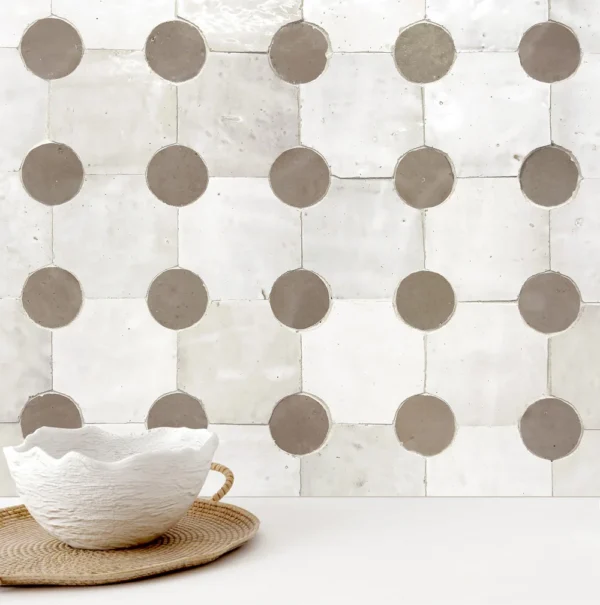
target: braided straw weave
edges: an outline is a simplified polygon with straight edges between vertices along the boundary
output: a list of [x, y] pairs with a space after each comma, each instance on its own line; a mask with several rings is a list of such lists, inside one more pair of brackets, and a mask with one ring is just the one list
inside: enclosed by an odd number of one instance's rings
[[233, 475], [229, 469], [213, 462], [211, 469], [222, 473], [227, 478], [224, 486], [209, 500], [196, 500], [184, 518], [166, 534], [147, 545], [134, 548], [104, 551], [74, 549], [47, 534], [33, 519], [23, 505], [0, 510], [0, 585], [96, 585], [123, 582], [205, 564], [240, 546], [252, 538], [258, 530], [259, 522], [255, 516], [241, 508], [218, 502], [233, 485]]

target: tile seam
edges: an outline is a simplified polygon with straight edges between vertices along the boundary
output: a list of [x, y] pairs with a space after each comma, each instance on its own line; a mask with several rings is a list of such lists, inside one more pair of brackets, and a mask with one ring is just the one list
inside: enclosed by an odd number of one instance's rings
[[423, 145], [425, 146], [427, 145], [426, 138], [426, 115], [425, 92], [425, 87], [421, 85], [421, 97], [422, 119], [422, 123]]

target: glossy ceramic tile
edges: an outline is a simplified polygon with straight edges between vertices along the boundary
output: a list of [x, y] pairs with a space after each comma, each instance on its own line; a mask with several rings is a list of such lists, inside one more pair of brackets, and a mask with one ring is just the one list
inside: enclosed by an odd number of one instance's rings
[[[527, 406], [545, 394], [547, 383], [547, 339], [527, 326], [522, 320], [514, 303], [459, 303], [454, 315], [447, 324], [427, 337], [427, 373], [426, 390], [451, 404], [459, 425], [515, 425]], [[518, 380], [496, 380], [493, 376], [517, 376]], [[528, 368], [525, 373], [519, 370], [524, 367]]]
[[154, 152], [176, 140], [176, 88], [152, 72], [145, 61], [144, 53], [140, 51], [106, 51], [98, 50], [86, 52], [81, 63], [75, 71], [66, 77], [52, 82], [49, 107], [49, 131], [51, 139], [67, 144], [79, 155], [88, 174], [143, 174]]
[[[89, 422], [126, 435], [161, 426], [210, 427], [222, 438], [216, 459], [233, 467], [238, 496], [469, 496], [600, 495], [597, 454], [600, 342], [599, 149], [600, 8], [591, 0], [0, 0], [0, 445], [45, 425], [73, 428]], [[14, 490], [0, 467], [0, 497]], [[223, 478], [211, 473], [206, 496], [218, 490]]]
[[267, 298], [274, 282], [280, 275], [301, 265], [301, 220], [299, 211], [284, 204], [275, 197], [266, 179], [215, 178], [210, 180], [207, 190], [199, 201], [180, 210], [179, 257], [181, 265], [194, 271], [203, 277], [211, 297], [217, 300]]
[[552, 474], [550, 462], [533, 456], [527, 451], [514, 427], [463, 427], [458, 430], [453, 443], [447, 450], [427, 461], [427, 494], [431, 496], [552, 496]]
[[57, 264], [77, 275], [88, 298], [144, 298], [152, 279], [161, 272], [177, 264], [177, 211], [156, 199], [148, 189], [143, 176], [116, 176], [92, 175], [87, 177], [80, 193], [72, 202], [57, 207], [54, 211], [54, 259]]
[[399, 442], [391, 426], [373, 425], [349, 425], [339, 424], [334, 427], [328, 440], [320, 450], [307, 456], [302, 459], [302, 496], [322, 496], [425, 496], [425, 459], [417, 454], [405, 450]]
[[216, 423], [266, 424], [276, 403], [283, 397], [300, 390], [300, 338], [298, 334], [280, 324], [273, 316], [268, 301], [211, 302], [205, 317], [196, 325], [179, 334], [179, 359], [178, 386], [185, 391], [201, 399], [206, 407], [210, 421]]
[[523, 283], [529, 276], [549, 269], [549, 220], [547, 211], [524, 200], [517, 179], [458, 179], [453, 193], [445, 203], [427, 212], [425, 233], [427, 269], [443, 274], [452, 284], [460, 301], [504, 300], [516, 300]]
[[396, 315], [390, 301], [353, 301], [335, 300], [326, 321], [302, 334], [303, 389], [321, 398], [328, 406], [334, 422], [347, 423], [376, 423], [391, 424], [398, 404], [409, 396], [423, 391], [424, 381], [424, 350], [422, 333], [404, 324]]
[[[333, 175], [341, 178], [364, 177], [390, 177], [400, 156], [410, 149], [423, 144], [421, 93], [419, 87], [405, 81], [399, 77], [391, 56], [385, 54], [342, 53], [331, 55], [326, 71], [316, 80], [300, 88], [302, 129], [301, 142], [321, 152], [329, 163]], [[363, 107], [377, 107], [377, 112], [364, 112]]]
[[[528, 77], [520, 66], [518, 56], [513, 53], [487, 53], [460, 53], [449, 74], [441, 80], [426, 87], [424, 93], [426, 118], [425, 123], [425, 138], [427, 144], [442, 150], [450, 155], [459, 177], [517, 176], [522, 161], [533, 149], [550, 143], [550, 128], [548, 111], [550, 100], [549, 87]], [[519, 121], [514, 120], [515, 115], [519, 115]]]
[[161, 395], [176, 389], [176, 368], [177, 340], [176, 333], [162, 327], [150, 316], [144, 300], [99, 300], [87, 299], [80, 314], [74, 322], [53, 334], [53, 376], [55, 389], [72, 397], [80, 406], [85, 421], [110, 423], [133, 422], [144, 422], [150, 404]]
[[334, 298], [377, 299], [390, 298], [402, 277], [423, 268], [424, 263], [421, 216], [419, 212], [399, 202], [391, 180], [346, 180], [334, 178], [326, 196], [321, 202], [305, 210], [302, 217], [303, 235], [303, 259], [304, 267], [327, 277]]

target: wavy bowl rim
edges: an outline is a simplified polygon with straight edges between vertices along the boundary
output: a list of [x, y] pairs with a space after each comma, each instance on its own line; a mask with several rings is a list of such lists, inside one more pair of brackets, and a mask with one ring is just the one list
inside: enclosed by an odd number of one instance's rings
[[[30, 434], [19, 444], [15, 446], [6, 446], [2, 448], [8, 463], [23, 459], [43, 460], [54, 465], [59, 465], [71, 460], [77, 459], [91, 462], [97, 466], [111, 468], [123, 466], [132, 462], [167, 454], [199, 453], [208, 446], [212, 445], [209, 461], [212, 459], [219, 444], [218, 436], [213, 432], [206, 429], [194, 429], [186, 427], [158, 427], [146, 430], [141, 434], [121, 435], [93, 425], [86, 425], [75, 429], [52, 427], [40, 427]], [[195, 446], [187, 444], [182, 446], [173, 445], [148, 451], [135, 452], [117, 460], [111, 461], [101, 460], [74, 450], [69, 450], [61, 456], [53, 456], [39, 445], [30, 446], [34, 436], [44, 433], [62, 433], [71, 436], [75, 433], [94, 433], [130, 443], [150, 433], [162, 433], [168, 432], [199, 433], [206, 434], [207, 438], [201, 445]]]

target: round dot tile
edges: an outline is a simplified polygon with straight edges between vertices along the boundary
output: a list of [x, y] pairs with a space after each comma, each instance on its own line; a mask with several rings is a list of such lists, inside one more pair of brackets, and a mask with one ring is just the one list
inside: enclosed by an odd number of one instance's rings
[[188, 22], [174, 20], [162, 23], [154, 28], [148, 37], [145, 48], [146, 59], [151, 69], [161, 77], [172, 82], [183, 82], [191, 79], [199, 74], [206, 60], [206, 45], [199, 30]]
[[283, 324], [294, 329], [306, 329], [319, 323], [327, 314], [330, 304], [329, 290], [324, 281], [316, 274], [310, 271], [302, 269], [298, 269], [286, 273], [279, 277], [274, 284], [270, 294], [270, 303], [274, 316]]
[[579, 444], [583, 429], [579, 416], [572, 406], [562, 400], [554, 398], [546, 398], [535, 402], [527, 408], [520, 421], [520, 432], [524, 443], [528, 450], [537, 456], [549, 460], [554, 460], [565, 457], [574, 451]]
[[438, 80], [448, 73], [455, 60], [456, 52], [455, 46], [451, 36], [446, 30], [438, 25], [427, 22], [422, 22], [410, 26], [401, 32], [395, 44], [394, 55], [397, 68], [404, 78], [412, 82], [424, 84], [433, 82]]
[[328, 414], [323, 405], [313, 397], [301, 393], [297, 393], [284, 398], [275, 407], [269, 422], [269, 427], [273, 439], [279, 448], [291, 454], [298, 455], [305, 455], [318, 449], [326, 440], [330, 426]]
[[275, 161], [271, 168], [269, 176], [272, 189], [276, 196], [285, 203], [296, 208], [306, 208], [320, 201], [327, 193], [330, 183], [330, 173], [329, 168], [323, 157], [314, 150], [304, 147], [297, 147], [283, 152]]
[[21, 55], [25, 64], [31, 72], [43, 79], [51, 80], [65, 77], [76, 69], [81, 61], [83, 54], [83, 44], [78, 32], [68, 23], [62, 19], [52, 18], [45, 18], [37, 21], [28, 28], [23, 36], [20, 46]]
[[21, 174], [24, 187], [31, 197], [44, 204], [51, 206], [62, 204], [70, 200], [77, 195], [82, 186], [84, 174], [82, 163], [72, 149], [64, 144], [56, 143], [46, 143], [31, 150], [27, 155], [23, 163]]
[[579, 43], [574, 33], [567, 26], [550, 21], [534, 25], [526, 32], [521, 40], [518, 51], [521, 64], [526, 73], [533, 78], [541, 82], [550, 83], [564, 80], [574, 73], [580, 64], [581, 56], [581, 51]]
[[421, 330], [434, 330], [446, 323], [453, 313], [455, 305], [455, 296], [451, 285], [444, 277], [434, 272], [426, 271], [419, 271], [412, 274], [403, 279], [398, 288], [396, 294], [395, 302], [398, 313], [407, 324]]
[[399, 160], [395, 173], [395, 184], [396, 190], [402, 199], [409, 205], [418, 209], [431, 208], [437, 206], [446, 200], [452, 191], [455, 177], [452, 167], [447, 155], [441, 151], [430, 147], [423, 147], [409, 152]]
[[532, 201], [540, 206], [549, 207], [558, 206], [571, 198], [577, 188], [580, 176], [578, 166], [570, 153], [559, 146], [546, 146], [535, 150], [524, 160], [520, 173], [520, 182], [523, 193]]
[[66, 396], [59, 393], [48, 392], [38, 395], [30, 399], [26, 404], [20, 416], [20, 424], [23, 437], [26, 437], [42, 426], [71, 429], [80, 428], [83, 424], [81, 414], [78, 407], [73, 400]]
[[208, 425], [208, 420], [202, 404], [198, 399], [184, 392], [172, 392], [161, 397], [152, 405], [147, 418], [147, 428], [150, 429], [160, 427], [186, 427], [194, 429], [205, 429]]
[[150, 287], [147, 299], [148, 308], [155, 320], [164, 327], [174, 330], [185, 329], [195, 324], [204, 316], [208, 303], [208, 293], [202, 280], [194, 273], [186, 269], [174, 268], [166, 271], [155, 278]]
[[445, 450], [453, 440], [455, 432], [455, 417], [447, 403], [436, 397], [424, 394], [419, 394], [409, 398], [401, 404], [396, 415], [395, 428], [398, 439], [407, 450], [416, 452], [425, 456], [434, 456]]
[[579, 291], [571, 279], [559, 273], [548, 271], [531, 277], [525, 283], [520, 292], [518, 302], [519, 311], [527, 324], [536, 330], [543, 333], [553, 333], [560, 332], [571, 326], [578, 316], [581, 303]]
[[159, 200], [171, 206], [181, 207], [192, 203], [202, 196], [207, 187], [209, 177], [207, 167], [198, 153], [188, 147], [180, 145], [172, 145], [162, 149], [155, 154], [149, 163], [146, 176], [149, 189]]
[[303, 21], [299, 21], [285, 25], [277, 31], [273, 38], [269, 51], [271, 64], [276, 74], [285, 81], [294, 84], [308, 83], [316, 79], [325, 69], [327, 62], [328, 42], [326, 37], [320, 29], [314, 25]]
[[38, 324], [47, 328], [60, 328], [72, 322], [78, 314], [82, 304], [82, 293], [80, 285], [76, 277], [69, 272], [58, 267], [47, 267], [39, 270], [30, 275], [25, 283], [22, 294], [22, 303], [25, 310], [31, 319]]

